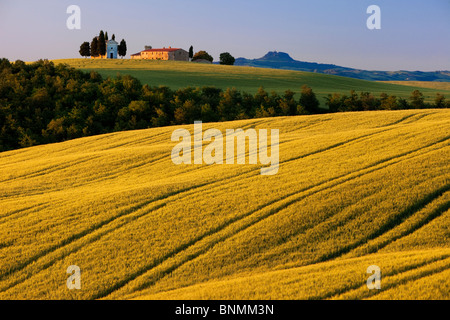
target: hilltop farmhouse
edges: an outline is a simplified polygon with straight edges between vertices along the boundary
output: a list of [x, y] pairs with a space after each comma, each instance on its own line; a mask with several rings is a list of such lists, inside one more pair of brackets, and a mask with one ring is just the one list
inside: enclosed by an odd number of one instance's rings
[[168, 48], [154, 49], [150, 46], [146, 46], [144, 50], [138, 53], [130, 55], [130, 59], [137, 59], [160, 60], [164, 60], [185, 61], [189, 61], [189, 53], [183, 49], [179, 48], [173, 48], [169, 46]]

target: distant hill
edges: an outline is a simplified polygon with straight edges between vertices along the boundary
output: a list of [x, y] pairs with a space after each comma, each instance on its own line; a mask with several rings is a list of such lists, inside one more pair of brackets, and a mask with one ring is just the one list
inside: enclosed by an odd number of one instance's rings
[[279, 69], [302, 71], [320, 73], [347, 77], [365, 80], [380, 81], [435, 81], [446, 82], [450, 81], [450, 71], [420, 72], [422, 71], [372, 71], [356, 69], [339, 66], [332, 64], [325, 64], [310, 62], [299, 61], [295, 60], [286, 53], [274, 51], [275, 52], [269, 52], [261, 58], [256, 59], [236, 58], [235, 66], [248, 66]]

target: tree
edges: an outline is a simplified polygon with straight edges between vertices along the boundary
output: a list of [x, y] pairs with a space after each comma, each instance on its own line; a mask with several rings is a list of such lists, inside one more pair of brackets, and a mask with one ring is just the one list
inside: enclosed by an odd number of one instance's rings
[[242, 95], [240, 91], [236, 90], [236, 88], [228, 88], [225, 92], [220, 93], [220, 101], [217, 107], [218, 116], [223, 120], [228, 121], [235, 120], [237, 116], [241, 113], [242, 107], [241, 105], [242, 101]]
[[235, 61], [235, 59], [230, 53], [226, 52], [220, 54], [220, 64], [223, 65], [234, 65]]
[[295, 93], [292, 91], [288, 89], [289, 90], [286, 90], [282, 98], [279, 103], [282, 114], [287, 116], [296, 115], [297, 108], [297, 104], [294, 98]]
[[319, 102], [311, 88], [306, 85], [303, 85], [302, 88], [299, 103], [307, 111], [312, 114], [315, 114], [319, 112]]
[[438, 108], [444, 108], [446, 104], [445, 101], [445, 96], [439, 93], [436, 94], [435, 103], [435, 107]]
[[380, 100], [376, 98], [369, 92], [361, 92], [360, 95], [360, 99], [362, 107], [362, 108], [364, 111], [373, 110], [378, 110], [380, 106]]
[[89, 42], [83, 42], [83, 43], [80, 47], [80, 48], [79, 52], [82, 57], [87, 57], [91, 55], [90, 45]]
[[326, 104], [328, 107], [330, 112], [337, 112], [344, 111], [343, 104], [343, 100], [345, 96], [343, 97], [338, 93], [334, 93], [332, 94], [328, 94], [328, 96], [324, 99], [326, 100]]
[[202, 59], [207, 60], [211, 62], [213, 62], [213, 57], [210, 55], [205, 51], [199, 51], [194, 55], [192, 60], [194, 61]]
[[105, 36], [103, 30], [101, 30], [99, 35], [98, 42], [98, 53], [101, 57], [102, 56], [106, 55], [106, 45]]
[[108, 35], [107, 31], [106, 33], [105, 31], [105, 41], [107, 42], [109, 40]]
[[348, 96], [344, 95], [343, 102], [343, 106], [344, 110], [342, 111], [363, 111], [362, 106], [361, 100], [359, 99], [358, 95], [355, 90], [350, 90], [350, 95]]
[[123, 39], [122, 39], [118, 47], [118, 53], [120, 57], [121, 55], [122, 59], [126, 54], [127, 50], [126, 41]]
[[424, 107], [425, 106], [424, 102], [424, 98], [422, 93], [418, 90], [414, 90], [411, 94], [410, 99], [412, 108], [419, 109]]
[[115, 41], [115, 34], [113, 34], [112, 39], [113, 40]]
[[193, 46], [191, 45], [189, 49], [189, 58], [192, 59], [194, 54], [193, 51]]
[[90, 45], [91, 51], [91, 56], [93, 57], [97, 57], [99, 56], [98, 47], [98, 41], [97, 37], [94, 37], [91, 43], [91, 47]]
[[408, 101], [407, 100], [403, 98], [399, 98], [398, 100], [397, 107], [399, 110], [403, 110], [410, 109], [411, 107], [408, 103]]
[[380, 98], [381, 96], [380, 103], [380, 109], [385, 110], [396, 110], [398, 107], [397, 97], [393, 95], [390, 95], [390, 96], [385, 93], [381, 93]]

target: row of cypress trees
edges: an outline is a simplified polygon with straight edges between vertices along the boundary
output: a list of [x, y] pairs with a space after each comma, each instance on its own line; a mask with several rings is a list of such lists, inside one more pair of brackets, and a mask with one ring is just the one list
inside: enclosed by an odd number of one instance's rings
[[[107, 31], [105, 34], [102, 29], [98, 36], [94, 37], [91, 42], [84, 42], [81, 44], [79, 52], [81, 56], [86, 57], [92, 56], [93, 57], [105, 56], [107, 50], [106, 44], [109, 39]], [[122, 39], [118, 47], [118, 55], [123, 58], [126, 54], [127, 50], [126, 41]], [[113, 33], [112, 40], [115, 40], [115, 36]]]

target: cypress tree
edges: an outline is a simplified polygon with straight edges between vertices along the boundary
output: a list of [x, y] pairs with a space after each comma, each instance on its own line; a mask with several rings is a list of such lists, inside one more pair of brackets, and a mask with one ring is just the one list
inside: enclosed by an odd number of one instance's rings
[[118, 47], [118, 54], [123, 58], [126, 54], [127, 50], [126, 41], [123, 39], [122, 39]]
[[98, 53], [101, 57], [102, 56], [106, 55], [106, 45], [105, 36], [103, 30], [101, 30], [99, 35], [98, 42]]
[[99, 56], [98, 49], [98, 41], [97, 37], [94, 37], [91, 43], [91, 56], [93, 57], [97, 57]]

